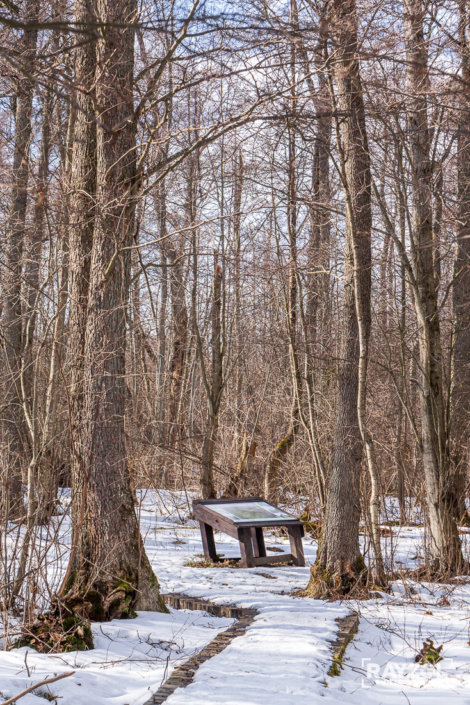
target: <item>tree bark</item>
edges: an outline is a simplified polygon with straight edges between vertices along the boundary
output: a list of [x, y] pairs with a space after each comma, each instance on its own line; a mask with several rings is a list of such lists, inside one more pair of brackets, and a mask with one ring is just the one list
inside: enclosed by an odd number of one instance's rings
[[84, 396], [83, 382], [86, 326], [90, 273], [90, 264], [95, 213], [97, 155], [96, 146], [96, 123], [94, 111], [94, 97], [97, 29], [93, 26], [96, 22], [95, 6], [89, 4], [88, 0], [75, 0], [75, 18], [78, 28], [82, 29], [84, 36], [78, 35], [74, 52], [74, 74], [76, 109], [76, 117], [74, 126], [70, 178], [69, 263], [69, 309], [68, 330], [69, 336], [67, 356], [70, 373], [69, 420], [71, 453], [70, 457], [72, 484], [72, 546], [76, 547], [80, 539], [81, 525], [85, 499], [84, 494], [85, 476], [82, 440], [82, 427]]
[[[45, 524], [51, 514], [55, 498], [55, 486], [51, 461], [51, 449], [47, 441], [48, 432], [41, 434], [37, 411], [38, 383], [33, 355], [33, 346], [35, 335], [39, 298], [39, 278], [41, 263], [48, 176], [49, 170], [50, 136], [53, 97], [52, 86], [48, 85], [45, 89], [42, 110], [41, 143], [37, 182], [37, 191], [32, 232], [25, 264], [25, 282], [27, 289], [24, 317], [25, 327], [23, 335], [22, 374], [22, 384], [23, 406], [29, 419], [32, 454], [32, 467], [29, 471], [28, 492], [34, 499], [28, 502], [28, 516], [33, 511], [37, 523]], [[40, 434], [46, 443], [39, 441]]]
[[371, 232], [372, 228], [370, 155], [368, 146], [364, 106], [357, 51], [357, 35], [355, 31], [346, 39], [347, 45], [341, 66], [335, 65], [336, 82], [338, 87], [338, 101], [341, 111], [349, 117], [341, 121], [341, 137], [337, 129], [338, 152], [340, 156], [341, 174], [346, 205], [346, 236], [351, 242], [354, 297], [359, 341], [357, 416], [362, 443], [365, 449], [371, 487], [369, 503], [370, 518], [375, 567], [374, 581], [382, 585], [385, 581], [380, 539], [379, 516], [379, 475], [376, 459], [374, 442], [367, 423], [367, 384], [371, 322], [371, 273], [372, 261]]
[[[358, 416], [358, 402], [360, 351], [364, 354], [364, 345], [360, 345], [355, 289], [357, 283], [356, 274], [362, 277], [361, 312], [365, 317], [362, 323], [368, 337], [367, 301], [370, 296], [370, 169], [365, 127], [365, 116], [357, 53], [357, 22], [355, 0], [335, 0], [332, 7], [332, 28], [334, 51], [332, 59], [340, 109], [345, 116], [342, 122], [342, 137], [346, 170], [343, 187], [350, 202], [347, 214], [347, 221], [343, 305], [343, 332], [341, 358], [339, 365], [337, 411], [332, 453], [332, 464], [328, 485], [325, 519], [317, 561], [313, 569], [309, 589], [313, 594], [321, 594], [331, 588], [341, 593], [347, 593], [366, 571], [359, 548], [360, 482], [362, 459], [362, 442]], [[360, 373], [364, 376], [364, 364]]]
[[[242, 152], [240, 148], [236, 152], [234, 163], [234, 179], [233, 224], [234, 248], [234, 327], [236, 362], [235, 399], [236, 407], [235, 411], [236, 417], [236, 438], [237, 446], [242, 431], [243, 423], [242, 404], [243, 397], [242, 393], [243, 381], [243, 362], [242, 358], [243, 344], [241, 305], [241, 213], [244, 176], [244, 165]], [[243, 441], [241, 454], [245, 451]]]
[[460, 112], [457, 159], [458, 179], [458, 197], [457, 246], [454, 265], [453, 304], [454, 321], [453, 380], [451, 415], [452, 423], [452, 475], [450, 491], [451, 508], [457, 521], [469, 521], [465, 503], [465, 492], [468, 479], [468, 469], [469, 455], [468, 436], [470, 417], [470, 60], [469, 15], [467, 2], [461, 1], [460, 6], [460, 30], [459, 34], [461, 51], [462, 79], [458, 89], [460, 94]]
[[216, 497], [214, 484], [213, 471], [214, 454], [218, 431], [219, 421], [219, 413], [223, 388], [223, 356], [221, 320], [222, 300], [222, 270], [218, 262], [217, 252], [214, 256], [214, 271], [212, 293], [211, 322], [212, 326], [211, 349], [211, 379], [210, 388], [205, 390], [208, 397], [208, 414], [202, 450], [201, 463], [202, 467], [201, 482], [201, 491], [204, 499]]
[[[295, 127], [292, 117], [287, 127], [288, 141], [287, 224], [289, 247], [289, 258], [288, 281], [286, 298], [287, 330], [289, 346], [290, 365], [293, 384], [293, 397], [291, 419], [286, 435], [272, 450], [268, 462], [265, 474], [265, 483], [264, 494], [266, 499], [273, 503], [277, 503], [280, 486], [280, 471], [285, 458], [294, 444], [297, 435], [300, 428], [300, 418], [302, 399], [302, 382], [299, 366], [297, 344], [297, 310], [298, 288], [297, 253], [297, 197], [296, 174], [296, 150]], [[297, 52], [295, 42], [291, 41], [289, 46], [290, 56], [290, 111], [295, 115], [297, 103], [296, 86], [297, 64]], [[290, 24], [293, 30], [298, 29], [297, 6], [295, 0], [291, 0], [290, 11]]]
[[98, 19], [107, 27], [97, 43], [97, 79], [96, 83], [97, 123], [97, 207], [93, 233], [84, 356], [84, 392], [82, 444], [86, 491], [84, 495], [83, 520], [68, 578], [64, 587], [64, 604], [94, 620], [100, 621], [120, 617], [134, 617], [136, 609], [161, 611], [165, 608], [159, 593], [159, 586], [144, 549], [135, 512], [126, 455], [125, 432], [126, 387], [125, 378], [126, 330], [126, 308], [129, 296], [131, 252], [129, 248], [133, 240], [136, 179], [136, 132], [133, 105], [134, 39], [137, 5], [134, 0], [98, 0]]
[[427, 47], [424, 35], [424, 11], [422, 0], [405, 0], [404, 13], [408, 95], [407, 104], [413, 180], [412, 248], [417, 284], [415, 303], [419, 327], [420, 397], [422, 435], [422, 450], [431, 539], [430, 543], [433, 568], [440, 573], [458, 570], [463, 563], [461, 545], [455, 522], [452, 515], [449, 498], [449, 452], [443, 386], [441, 336], [433, 254], [432, 198], [433, 194], [432, 167], [430, 156], [430, 133], [427, 114], [427, 93], [429, 89], [429, 81], [427, 63]]
[[179, 248], [174, 241], [170, 241], [168, 249], [168, 256], [170, 264], [170, 286], [173, 326], [173, 342], [169, 368], [170, 383], [169, 424], [169, 437], [170, 445], [173, 446], [177, 437], [182, 435], [182, 428], [178, 426], [178, 417], [186, 357], [188, 318], [185, 296], [184, 263], [184, 249], [183, 242]]
[[[23, 342], [21, 300], [23, 253], [27, 204], [27, 193], [30, 170], [29, 160], [33, 105], [34, 81], [29, 77], [34, 71], [38, 33], [36, 28], [24, 31], [18, 43], [18, 63], [28, 68], [28, 75], [19, 77], [16, 98], [15, 137], [13, 160], [11, 201], [7, 228], [3, 293], [3, 341], [6, 374], [2, 416], [2, 434], [8, 458], [9, 475], [6, 479], [7, 487], [6, 500], [10, 518], [23, 515], [22, 478], [22, 461], [27, 445], [22, 405], [22, 398], [20, 377]], [[24, 16], [25, 21], [38, 20], [39, 6], [38, 0], [27, 0]]]
[[156, 401], [157, 440], [159, 444], [165, 445], [167, 437], [165, 420], [166, 414], [167, 368], [166, 354], [167, 350], [167, 333], [166, 328], [168, 297], [168, 261], [167, 252], [168, 248], [167, 233], [166, 198], [165, 180], [158, 183], [155, 195], [155, 202], [159, 227], [159, 235], [160, 241], [159, 245], [161, 265], [161, 295], [157, 337], [158, 341], [158, 355]]
[[314, 147], [314, 156], [312, 172], [312, 204], [310, 208], [310, 218], [307, 304], [306, 311], [310, 334], [308, 342], [309, 359], [309, 370], [312, 375], [315, 366], [314, 356], [320, 352], [319, 348], [328, 325], [329, 292], [330, 278], [328, 273], [330, 241], [330, 189], [329, 166], [331, 135], [331, 100], [328, 90], [325, 44], [325, 38], [321, 37], [315, 52], [315, 66], [318, 73], [319, 87], [317, 95], [312, 87], [318, 121]]

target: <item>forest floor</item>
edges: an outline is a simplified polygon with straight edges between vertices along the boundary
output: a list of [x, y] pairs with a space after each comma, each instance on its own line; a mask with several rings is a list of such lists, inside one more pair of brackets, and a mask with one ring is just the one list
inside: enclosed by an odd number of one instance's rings
[[[457, 705], [470, 703], [470, 581], [459, 581], [449, 586], [415, 582], [407, 578], [393, 583], [390, 594], [377, 593], [376, 599], [358, 602], [327, 602], [294, 596], [309, 583], [309, 567], [315, 559], [317, 542], [308, 536], [303, 540], [307, 566], [253, 569], [196, 567], [203, 551], [197, 523], [188, 519], [189, 505], [184, 494], [146, 492], [141, 499], [141, 525], [147, 551], [164, 593], [176, 592], [220, 603], [258, 609], [258, 614], [244, 636], [234, 639], [224, 651], [202, 664], [189, 687], [177, 689], [166, 701], [169, 705], [284, 705], [345, 702], [360, 705], [433, 705], [445, 697]], [[21, 705], [39, 705], [45, 699], [63, 705], [143, 705], [168, 677], [173, 669], [206, 646], [221, 631], [226, 630], [233, 620], [212, 617], [204, 613], [171, 609], [170, 614], [140, 613], [137, 619], [93, 625], [95, 650], [47, 656], [26, 648], [0, 652], [0, 695], [6, 700], [38, 680], [74, 670], [74, 675], [22, 697]], [[386, 557], [401, 569], [416, 567], [423, 550], [423, 528], [393, 526], [383, 540]], [[348, 615], [352, 609], [360, 612], [360, 629], [347, 649], [339, 677], [327, 675], [332, 662], [331, 644], [338, 630], [337, 619]], [[68, 518], [61, 519], [61, 545], [50, 546], [49, 557], [49, 582], [58, 584], [67, 559], [69, 536]], [[437, 647], [442, 645], [442, 661], [435, 666], [414, 663], [425, 639], [432, 639]], [[238, 543], [224, 534], [216, 534], [217, 549], [228, 558], [239, 555]], [[266, 532], [266, 545], [290, 552], [288, 540], [275, 532]], [[468, 552], [468, 535], [462, 535]], [[48, 541], [45, 528], [42, 541]]]

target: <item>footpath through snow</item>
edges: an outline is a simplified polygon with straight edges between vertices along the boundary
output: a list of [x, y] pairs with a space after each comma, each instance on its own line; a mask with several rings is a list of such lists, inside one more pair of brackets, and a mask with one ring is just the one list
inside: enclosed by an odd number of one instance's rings
[[[141, 523], [147, 551], [164, 593], [177, 592], [223, 604], [258, 609], [258, 615], [244, 636], [235, 639], [225, 650], [202, 665], [189, 687], [175, 691], [166, 701], [170, 705], [284, 705], [326, 703], [433, 705], [445, 697], [457, 705], [470, 704], [470, 650], [469, 641], [470, 585], [440, 587], [396, 584], [391, 595], [359, 604], [323, 602], [295, 597], [291, 594], [307, 585], [310, 566], [253, 569], [199, 568], [186, 564], [199, 560], [202, 549], [198, 527], [187, 520], [186, 498], [168, 493], [148, 493], [143, 498]], [[41, 690], [56, 697], [56, 705], [143, 705], [177, 665], [188, 659], [233, 622], [212, 617], [203, 613], [171, 610], [169, 615], [140, 613], [137, 619], [93, 625], [96, 650], [62, 655], [41, 655], [27, 648], [0, 653], [0, 691], [5, 699], [45, 677], [76, 669], [75, 675]], [[326, 676], [331, 663], [331, 643], [337, 634], [336, 619], [347, 615], [353, 606], [361, 611], [360, 631], [348, 649], [340, 677]], [[419, 529], [401, 532], [388, 547], [403, 564], [412, 564], [422, 537]], [[443, 661], [435, 668], [414, 665], [414, 657], [427, 637], [443, 645]], [[228, 558], [239, 555], [236, 541], [219, 533], [216, 537], [218, 551]], [[270, 533], [266, 543], [289, 552], [288, 540]], [[304, 543], [307, 565], [315, 560], [316, 543], [308, 537]], [[38, 705], [44, 701], [38, 692], [21, 698], [21, 705]], [[64, 545], [69, 540], [64, 521]], [[55, 566], [56, 581], [61, 577]]]

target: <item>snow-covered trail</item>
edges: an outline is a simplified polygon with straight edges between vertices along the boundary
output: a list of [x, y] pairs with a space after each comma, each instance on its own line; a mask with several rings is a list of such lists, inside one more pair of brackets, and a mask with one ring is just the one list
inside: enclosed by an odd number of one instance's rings
[[[358, 604], [316, 601], [293, 596], [308, 584], [309, 566], [253, 569], [199, 568], [188, 565], [203, 553], [198, 527], [187, 519], [184, 497], [168, 493], [157, 496], [149, 492], [143, 499], [141, 521], [146, 548], [164, 592], [177, 592], [219, 603], [255, 608], [259, 613], [245, 635], [234, 640], [225, 650], [202, 665], [188, 688], [176, 690], [166, 701], [170, 705], [280, 705], [347, 702], [355, 705], [390, 704], [433, 705], [446, 696], [458, 705], [470, 704], [470, 652], [468, 628], [470, 615], [470, 586], [442, 587], [412, 585], [405, 596], [402, 584], [396, 584], [391, 595]], [[50, 693], [57, 697], [56, 705], [143, 705], [169, 675], [173, 667], [193, 656], [232, 622], [200, 613], [172, 610], [170, 615], [140, 613], [138, 619], [93, 625], [96, 650], [64, 655], [41, 655], [27, 648], [0, 653], [0, 691], [5, 699], [45, 677], [76, 669], [74, 676], [50, 685]], [[360, 631], [348, 648], [340, 677], [327, 676], [332, 659], [330, 644], [337, 632], [336, 618], [346, 616], [352, 607], [361, 612]], [[403, 528], [384, 540], [385, 549], [404, 565], [415, 565], [422, 537], [420, 528]], [[440, 669], [414, 665], [414, 657], [426, 637], [444, 645]], [[229, 557], [239, 555], [238, 543], [226, 535], [216, 535], [218, 551]], [[289, 552], [288, 540], [271, 532], [265, 543]], [[317, 544], [308, 537], [304, 543], [307, 565], [314, 562]], [[38, 693], [23, 697], [20, 705], [34, 705], [44, 701]], [[62, 572], [55, 566], [56, 580]]]

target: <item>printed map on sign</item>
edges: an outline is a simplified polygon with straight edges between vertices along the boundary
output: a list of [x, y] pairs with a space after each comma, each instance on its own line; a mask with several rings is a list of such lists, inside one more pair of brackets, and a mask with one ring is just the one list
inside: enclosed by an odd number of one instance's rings
[[207, 505], [211, 510], [226, 517], [232, 521], [237, 522], [243, 522], [264, 521], [286, 519], [294, 519], [294, 517], [277, 508], [270, 505], [262, 501], [257, 502], [247, 502], [220, 504], [213, 504]]

